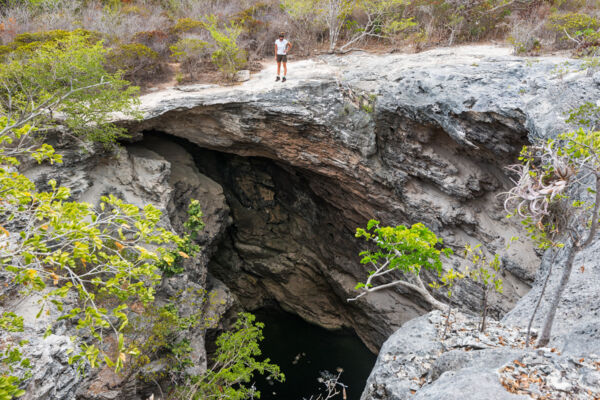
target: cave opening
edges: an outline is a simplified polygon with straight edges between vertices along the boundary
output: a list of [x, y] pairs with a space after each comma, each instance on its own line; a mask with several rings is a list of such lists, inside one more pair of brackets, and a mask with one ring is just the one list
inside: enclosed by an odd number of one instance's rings
[[[316, 325], [308, 323], [295, 315], [276, 308], [263, 308], [256, 311], [257, 320], [265, 324], [263, 332], [265, 338], [261, 344], [263, 355], [279, 366], [286, 376], [285, 382], [281, 383], [259, 378], [256, 385], [260, 391], [262, 400], [281, 399], [307, 399], [323, 390], [324, 386], [318, 380], [324, 370], [335, 375], [341, 372], [339, 382], [346, 386], [347, 400], [359, 400], [367, 379], [376, 361], [376, 356], [366, 348], [354, 332], [348, 329], [336, 330], [327, 330]], [[336, 398], [342, 399], [340, 386], [338, 386], [340, 393]]]
[[352, 236], [357, 223], [344, 217], [334, 200], [315, 194], [327, 187], [330, 192], [336, 190], [336, 183], [316, 174], [262, 157], [245, 157], [199, 147], [185, 140], [155, 132], [144, 132], [144, 141], [151, 148], [152, 136], [178, 143], [192, 155], [197, 170], [222, 187], [229, 211], [229, 224], [215, 248], [211, 250], [208, 271], [230, 289], [243, 309], [255, 313], [258, 320], [265, 323], [264, 340], [261, 346], [264, 355], [279, 365], [286, 376], [286, 383], [280, 384], [258, 379], [257, 384], [263, 399], [301, 399], [316, 394], [320, 384], [317, 380], [321, 371], [337, 372], [343, 370], [340, 381], [348, 386], [346, 398], [358, 400], [376, 358], [374, 352], [385, 337], [385, 333], [372, 328], [370, 337], [365, 337], [357, 326], [356, 306], [346, 303], [347, 287], [335, 286], [345, 279], [353, 286], [355, 279], [339, 268], [339, 264], [359, 267], [357, 255], [360, 250]]

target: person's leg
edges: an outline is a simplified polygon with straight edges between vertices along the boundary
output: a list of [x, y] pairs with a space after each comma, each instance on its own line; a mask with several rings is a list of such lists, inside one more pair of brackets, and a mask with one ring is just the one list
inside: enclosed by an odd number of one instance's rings
[[283, 67], [284, 71], [283, 76], [285, 77], [287, 74], [287, 62], [283, 62]]
[[277, 76], [281, 75], [280, 74], [281, 64], [281, 62], [277, 62]]

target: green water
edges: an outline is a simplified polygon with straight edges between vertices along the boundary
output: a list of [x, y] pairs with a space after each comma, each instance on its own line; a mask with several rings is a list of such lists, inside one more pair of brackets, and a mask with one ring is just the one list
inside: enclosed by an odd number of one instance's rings
[[[285, 383], [271, 383], [264, 380], [257, 381], [257, 387], [261, 392], [261, 399], [300, 400], [317, 394], [322, 385], [317, 381], [320, 375], [320, 371], [327, 370], [333, 373], [340, 369], [344, 370], [340, 379], [347, 387], [347, 400], [359, 400], [367, 378], [377, 357], [369, 351], [353, 332], [345, 331], [329, 331], [308, 323], [296, 316], [285, 312], [269, 310], [256, 311], [257, 319], [265, 324], [264, 334], [265, 338], [261, 345], [264, 355], [280, 366], [286, 377]], [[334, 399], [343, 399], [341, 394]]]

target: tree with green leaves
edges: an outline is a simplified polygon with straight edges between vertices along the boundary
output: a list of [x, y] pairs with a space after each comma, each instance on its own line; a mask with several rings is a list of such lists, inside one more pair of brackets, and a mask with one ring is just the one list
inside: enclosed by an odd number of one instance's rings
[[451, 249], [441, 247], [444, 243], [434, 233], [421, 223], [417, 223], [409, 227], [402, 225], [393, 227], [389, 226], [381, 226], [379, 221], [369, 220], [366, 229], [358, 228], [356, 234], [356, 238], [362, 238], [375, 248], [360, 252], [361, 263], [369, 268], [366, 282], [359, 282], [356, 287], [361, 293], [347, 301], [355, 301], [368, 294], [395, 286], [401, 286], [417, 293], [434, 308], [444, 310], [448, 308], [445, 304], [434, 298], [428, 290], [420, 276], [422, 268], [440, 274], [442, 270], [441, 256], [448, 256], [452, 253]]
[[[136, 301], [146, 304], [153, 300], [156, 285], [160, 279], [159, 261], [169, 262], [170, 247], [183, 242], [177, 235], [159, 226], [161, 212], [150, 204], [141, 209], [112, 196], [103, 196], [97, 209], [91, 204], [72, 201], [70, 190], [50, 179], [48, 191], [38, 191], [33, 182], [19, 172], [20, 162], [32, 159], [38, 162], [61, 163], [62, 159], [50, 145], [43, 143], [44, 134], [61, 124], [67, 126], [82, 142], [92, 139], [110, 143], [124, 131], [109, 123], [111, 112], [134, 113], [135, 89], [128, 89], [119, 74], [109, 74], [103, 67], [104, 51], [100, 44], [91, 44], [80, 37], [71, 38], [45, 43], [14, 54], [8, 54], [0, 65], [0, 188], [3, 197], [0, 203], [0, 263], [4, 274], [12, 283], [13, 289], [24, 295], [36, 292], [42, 297], [38, 316], [49, 307], [55, 307], [61, 314], [60, 319], [72, 320], [80, 333], [95, 338], [97, 342], [79, 342], [80, 350], [70, 354], [70, 362], [84, 361], [94, 367], [106, 364], [120, 370], [127, 356], [138, 353], [124, 338], [123, 329], [128, 323], [127, 304]], [[20, 368], [27, 368], [27, 362], [15, 346], [0, 355], [0, 397], [20, 395], [16, 388], [21, 380], [14, 373]], [[23, 331], [22, 318], [9, 312], [2, 315], [2, 331], [7, 332]], [[116, 350], [105, 350], [101, 343], [108, 334], [117, 340]], [[77, 304], [62, 302], [71, 293], [78, 298]], [[106, 307], [114, 298], [116, 306]]]
[[352, 20], [346, 22], [346, 26], [351, 33], [349, 40], [340, 47], [340, 51], [344, 51], [348, 49], [353, 45], [367, 38], [388, 39], [392, 36], [417, 25], [413, 17], [405, 18], [403, 16], [402, 10], [410, 4], [411, 0], [361, 0], [356, 2], [357, 9], [366, 16], [366, 21], [362, 23]]
[[[549, 343], [555, 316], [563, 293], [568, 283], [576, 254], [586, 248], [593, 242], [598, 230], [600, 203], [600, 132], [580, 129], [574, 132], [563, 134], [556, 139], [542, 141], [523, 148], [520, 159], [521, 163], [509, 168], [516, 174], [515, 185], [506, 195], [505, 206], [510, 216], [519, 216], [529, 235], [541, 250], [551, 249], [556, 255], [560, 250], [566, 253], [561, 275], [554, 294], [551, 298], [537, 345], [544, 346]], [[553, 272], [554, 265], [550, 265], [537, 303], [532, 316], [532, 322], [544, 294], [547, 283]]]
[[256, 321], [254, 315], [246, 313], [240, 313], [236, 322], [231, 330], [220, 335], [216, 342], [217, 349], [213, 358], [212, 364], [205, 374], [191, 377], [185, 386], [180, 387], [177, 392], [177, 398], [188, 400], [242, 400], [260, 397], [260, 392], [252, 385], [247, 387], [256, 373], [265, 374], [272, 379], [283, 382], [284, 376], [276, 365], [272, 364], [268, 358], [261, 361], [257, 359], [261, 354], [259, 343], [264, 339], [262, 331], [265, 325]]
[[76, 139], [80, 138], [109, 144], [124, 134], [124, 129], [110, 123], [114, 112], [118, 111], [127, 115], [138, 116], [136, 109], [138, 88], [129, 86], [129, 83], [121, 78], [121, 72], [108, 73], [105, 67], [106, 50], [100, 42], [91, 43], [87, 36], [71, 35], [64, 39], [37, 42], [4, 55], [0, 68], [0, 111], [4, 122], [0, 131], [0, 135], [9, 135], [13, 140], [9, 150], [5, 148], [4, 154], [14, 153], [21, 154], [24, 143], [29, 143], [34, 135], [16, 134], [19, 129], [31, 129], [38, 137], [57, 126], [57, 122], [68, 128], [68, 132]]
[[[7, 290], [22, 297], [36, 293], [41, 299], [38, 317], [52, 306], [60, 315], [53, 323], [63, 320], [71, 321], [77, 334], [68, 362], [94, 367], [109, 366], [120, 372], [129, 361], [140, 360], [140, 348], [146, 345], [130, 335], [132, 327], [129, 305], [134, 303], [153, 310], [156, 290], [162, 277], [182, 273], [181, 262], [200, 250], [193, 240], [204, 226], [199, 201], [190, 202], [188, 219], [184, 226], [189, 232], [182, 237], [162, 227], [160, 210], [150, 204], [139, 208], [110, 195], [102, 196], [97, 206], [72, 200], [70, 190], [50, 179], [47, 191], [40, 191], [19, 169], [23, 162], [60, 164], [63, 158], [43, 140], [49, 131], [64, 131], [85, 146], [92, 140], [111, 144], [125, 132], [110, 123], [112, 112], [135, 114], [135, 88], [129, 88], [118, 73], [109, 73], [104, 68], [104, 51], [101, 44], [71, 36], [30, 46], [26, 51], [5, 55], [0, 70], [0, 262], [3, 276], [11, 282]], [[265, 361], [259, 362], [252, 357], [259, 355], [258, 342], [262, 337], [262, 328], [250, 315], [242, 315], [232, 331], [221, 336], [216, 367], [200, 378], [207, 393], [225, 392], [239, 396], [253, 394], [253, 389], [244, 387], [254, 372], [267, 372], [282, 378], [277, 367]], [[202, 315], [184, 316], [168, 305], [160, 308], [160, 321], [169, 324], [169, 328], [154, 326], [149, 329], [157, 343], [163, 339], [178, 368], [187, 366], [186, 340], [178, 340], [181, 332], [206, 319]], [[30, 362], [21, 352], [22, 342], [14, 341], [0, 351], [0, 398], [9, 400], [25, 393], [20, 387], [28, 377]], [[22, 317], [7, 309], [0, 316], [0, 331], [16, 340], [24, 328]], [[104, 343], [109, 336], [117, 345], [112, 347]], [[45, 334], [53, 333], [51, 324]]]
[[495, 253], [493, 257], [487, 256], [483, 251], [480, 244], [474, 246], [466, 245], [464, 253], [465, 259], [472, 264], [466, 266], [464, 274], [467, 276], [481, 288], [482, 294], [481, 317], [480, 331], [484, 333], [486, 326], [486, 321], [488, 312], [489, 296], [491, 292], [502, 293], [503, 289], [503, 282], [500, 276], [500, 272], [501, 264], [499, 255]]
[[207, 17], [207, 21], [205, 25], [214, 42], [214, 49], [211, 56], [213, 62], [225, 76], [228, 79], [232, 80], [237, 72], [246, 65], [247, 61], [246, 52], [238, 46], [238, 40], [243, 28], [234, 22], [230, 22], [221, 28], [219, 26], [217, 17], [213, 15]]

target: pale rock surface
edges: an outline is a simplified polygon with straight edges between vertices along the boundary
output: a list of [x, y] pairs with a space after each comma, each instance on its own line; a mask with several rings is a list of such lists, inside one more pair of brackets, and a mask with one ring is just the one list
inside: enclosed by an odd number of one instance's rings
[[[345, 303], [357, 281], [364, 279], [365, 271], [357, 262], [361, 243], [353, 239], [354, 229], [374, 217], [386, 224], [424, 222], [457, 251], [466, 243], [484, 243], [487, 249], [503, 254], [505, 292], [493, 301], [492, 315], [499, 317], [510, 310], [534, 280], [539, 261], [531, 245], [520, 242], [506, 251], [505, 244], [512, 236], [524, 236], [515, 224], [506, 221], [498, 195], [511, 185], [503, 166], [514, 162], [522, 145], [536, 136], [552, 136], [565, 129], [565, 111], [587, 99], [599, 97], [600, 89], [583, 71], [561, 76], [554, 73], [557, 66], [569, 61], [574, 72], [578, 62], [558, 57], [523, 58], [510, 55], [510, 49], [491, 46], [464, 46], [413, 54], [325, 56], [290, 64], [289, 81], [284, 84], [273, 82], [273, 65], [236, 87], [195, 86], [176, 88], [148, 94], [142, 98], [143, 122], [123, 121], [136, 133], [157, 131], [180, 137], [202, 148], [249, 158], [246, 162], [222, 156], [218, 171], [211, 162], [198, 160], [200, 169], [223, 187], [233, 216], [232, 233], [218, 249], [212, 269], [250, 309], [272, 301], [312, 322], [331, 328], [352, 327], [373, 351], [401, 324], [427, 311], [429, 306], [413, 293], [400, 289], [378, 293], [350, 306]], [[478, 309], [481, 295], [475, 286], [463, 285], [456, 291], [462, 307]], [[256, 157], [267, 160], [265, 165], [253, 166]], [[456, 257], [448, 265], [461, 265]]]

